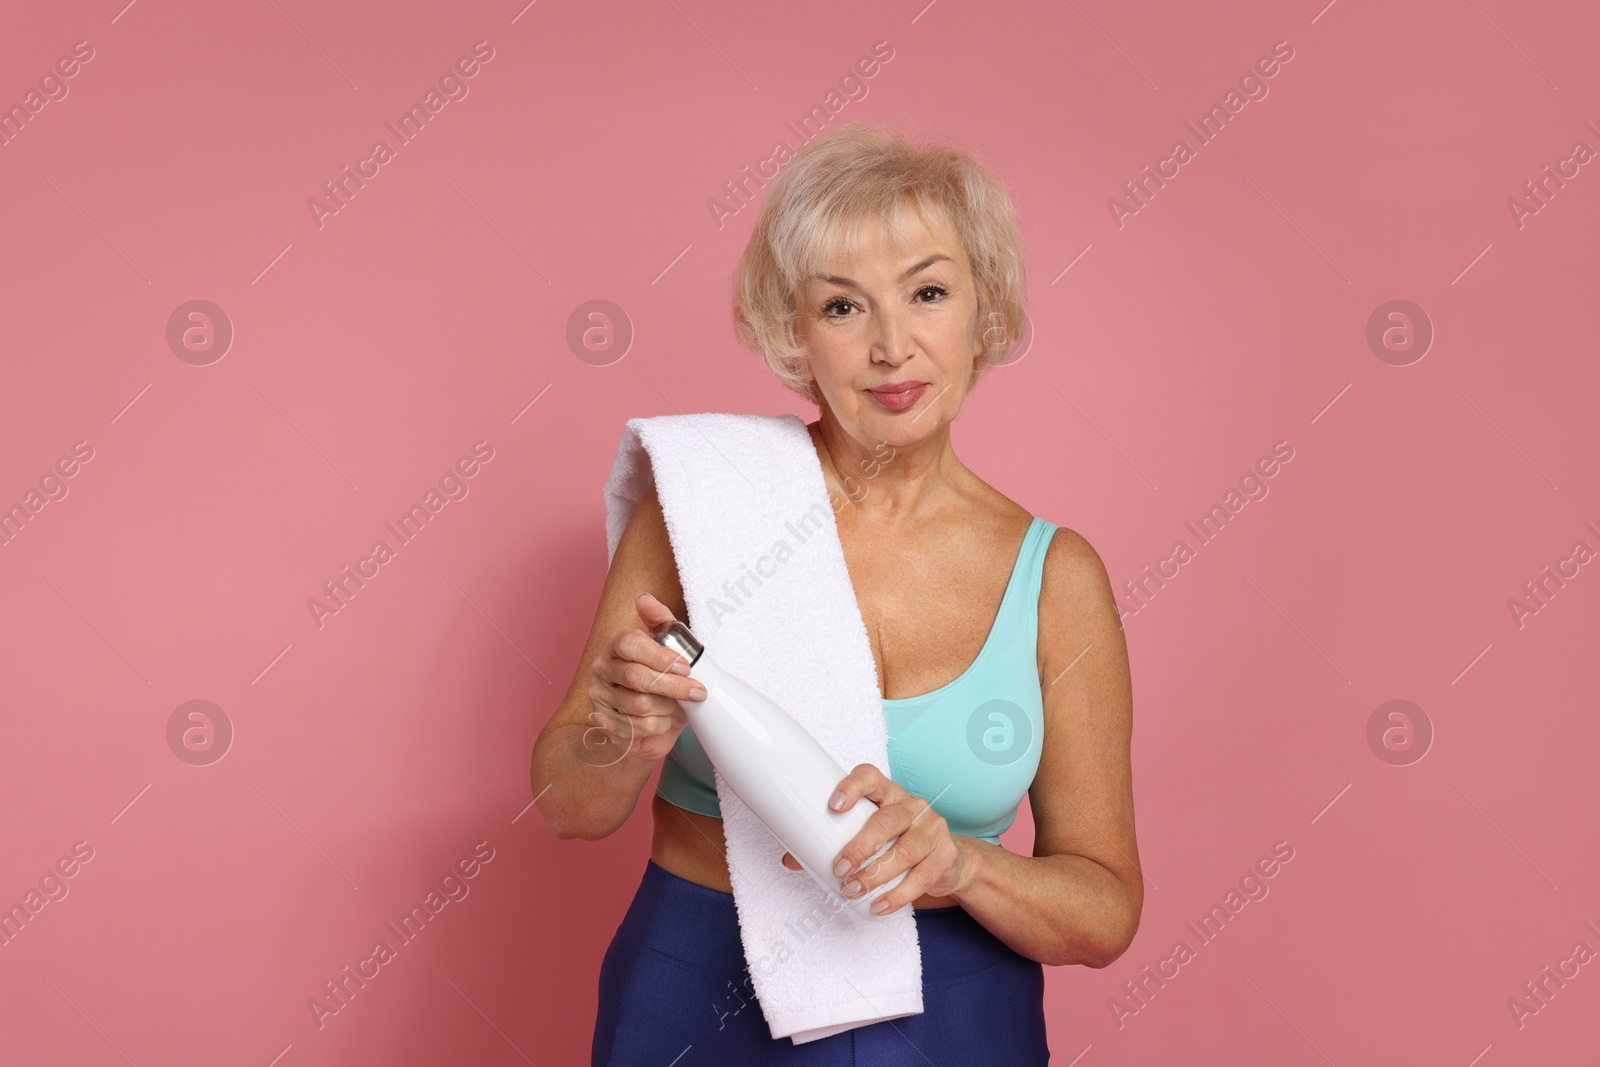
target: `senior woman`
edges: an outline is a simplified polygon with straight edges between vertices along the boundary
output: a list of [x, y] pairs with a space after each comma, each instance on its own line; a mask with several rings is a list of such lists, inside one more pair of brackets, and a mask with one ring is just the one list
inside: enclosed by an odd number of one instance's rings
[[[897, 834], [898, 846], [844, 887], [850, 897], [910, 871], [883, 899], [890, 910], [913, 907], [923, 959], [924, 1011], [798, 1045], [771, 1037], [750, 997], [715, 790], [678, 758], [691, 729], [677, 699], [704, 699], [679, 656], [652, 640], [648, 628], [687, 613], [660, 502], [653, 487], [636, 507], [618, 544], [576, 677], [533, 749], [532, 781], [542, 815], [559, 838], [603, 839], [625, 823], [657, 764], [651, 855], [638, 891], [603, 960], [592, 1064], [1045, 1064], [1042, 964], [1104, 967], [1126, 950], [1137, 928], [1144, 894], [1135, 838], [1130, 762], [1131, 688], [1125, 645], [1107, 574], [1095, 550], [1077, 533], [1039, 519], [968, 469], [952, 449], [951, 426], [977, 381], [1012, 356], [1024, 321], [1021, 242], [1007, 190], [990, 171], [954, 148], [915, 146], [889, 127], [851, 122], [809, 143], [786, 162], [768, 189], [735, 277], [734, 318], [741, 336], [782, 382], [819, 408], [808, 429], [835, 508], [834, 520], [870, 643], [889, 731], [890, 776], [864, 762], [839, 783], [846, 808], [865, 796], [881, 809], [839, 856], [851, 870]], [[1000, 691], [1016, 695], [1030, 752], [1001, 766], [975, 762], [954, 791], [936, 775], [967, 747], [965, 725], [975, 708]], [[1026, 791], [1035, 828], [1032, 857], [998, 844]], [[600, 769], [571, 742], [598, 727], [623, 755]]]

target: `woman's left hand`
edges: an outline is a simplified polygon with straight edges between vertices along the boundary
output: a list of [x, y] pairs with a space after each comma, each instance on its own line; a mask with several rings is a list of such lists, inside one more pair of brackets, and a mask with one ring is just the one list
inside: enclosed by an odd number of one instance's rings
[[[853, 874], [840, 891], [851, 900], [890, 880], [902, 871], [909, 871], [901, 883], [875, 900], [872, 911], [883, 915], [928, 894], [941, 897], [956, 895], [971, 883], [975, 875], [972, 853], [950, 831], [947, 823], [925, 799], [911, 793], [869, 763], [858, 764], [841, 782], [829, 806], [835, 811], [848, 811], [859, 797], [865, 796], [879, 806], [856, 836], [841, 851], [836, 859], [849, 863], [840, 876], [855, 871], [865, 859], [898, 835], [895, 845], [867, 869]], [[804, 870], [790, 852], [785, 852], [781, 861], [791, 870]]]

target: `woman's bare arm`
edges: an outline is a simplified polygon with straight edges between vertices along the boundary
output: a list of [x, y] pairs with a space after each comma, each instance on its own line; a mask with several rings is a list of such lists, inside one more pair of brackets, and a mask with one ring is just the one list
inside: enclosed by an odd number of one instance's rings
[[[682, 620], [686, 615], [682, 591], [660, 503], [653, 483], [631, 516], [614, 554], [587, 641], [567, 693], [539, 734], [533, 749], [530, 778], [538, 810], [558, 838], [601, 839], [627, 822], [652, 771], [667, 749], [658, 738], [650, 745], [608, 743], [589, 718], [592, 708], [590, 690], [596, 663], [617, 631], [631, 629], [646, 632], [636, 605], [642, 593], [650, 593]], [[687, 688], [688, 679], [674, 674], [657, 675], [649, 681], [659, 688]], [[677, 656], [658, 645], [662, 666]], [[680, 707], [675, 713], [686, 721]]]
[[1056, 536], [1047, 557], [1040, 609], [1040, 641], [1044, 652], [1045, 729], [1041, 761], [1029, 795], [1035, 827], [1034, 857], [1025, 857], [978, 838], [959, 835], [956, 840], [974, 862], [975, 878], [955, 899], [996, 936], [1027, 957], [1052, 965], [1081, 964], [1100, 969], [1124, 953], [1138, 928], [1144, 890], [1135, 837], [1131, 768], [1132, 697], [1126, 645], [1108, 578], [1099, 556], [1080, 535], [1063, 527]]

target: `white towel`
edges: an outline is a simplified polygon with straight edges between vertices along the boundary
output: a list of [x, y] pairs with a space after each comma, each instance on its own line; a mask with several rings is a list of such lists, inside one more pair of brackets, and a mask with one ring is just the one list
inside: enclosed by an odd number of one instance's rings
[[[820, 463], [805, 423], [799, 417], [708, 413], [631, 419], [625, 426], [606, 488], [608, 561], [653, 474], [690, 617], [685, 622], [721, 666], [775, 700], [811, 732], [846, 772], [864, 761], [889, 774], [882, 702], [865, 625], [854, 594]], [[910, 904], [864, 925], [829, 908], [826, 894], [809, 875], [782, 866], [784, 848], [717, 772], [714, 779], [723, 819], [729, 871], [747, 964], [773, 1039], [789, 1036], [796, 1045], [879, 1021], [923, 1012], [920, 944]]]

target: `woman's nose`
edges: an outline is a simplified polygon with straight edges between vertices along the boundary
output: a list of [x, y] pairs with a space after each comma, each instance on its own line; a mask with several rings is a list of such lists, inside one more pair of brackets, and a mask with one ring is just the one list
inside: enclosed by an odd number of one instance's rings
[[903, 313], [896, 309], [880, 312], [877, 318], [877, 328], [873, 343], [872, 358], [898, 366], [911, 356], [912, 344], [910, 324], [903, 318]]

